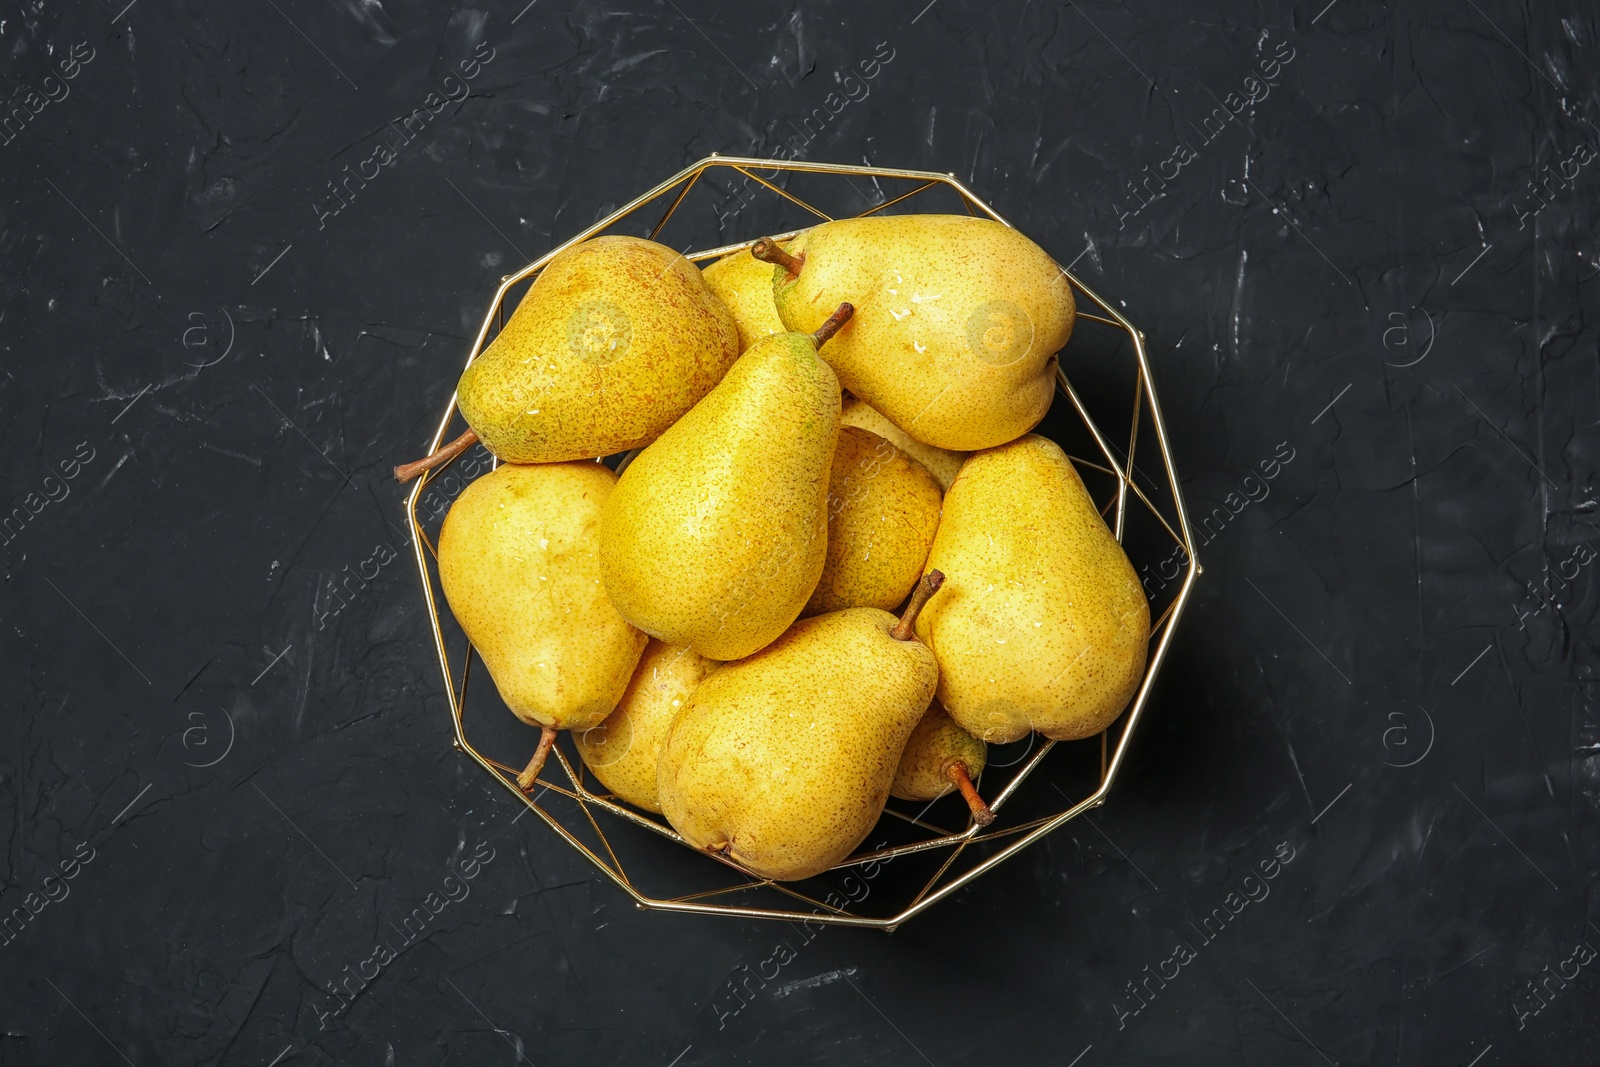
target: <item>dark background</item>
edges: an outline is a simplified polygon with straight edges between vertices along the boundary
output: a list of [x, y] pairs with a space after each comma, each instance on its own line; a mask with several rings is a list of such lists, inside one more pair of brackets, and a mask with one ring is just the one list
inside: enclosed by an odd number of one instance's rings
[[[715, 1063], [1592, 1064], [1600, 1053], [1593, 892], [1600, 793], [1600, 681], [1596, 674], [1596, 205], [1600, 200], [1597, 16], [1588, 4], [1303, 2], [738, 4], [268, 0], [246, 3], [0, 3], [0, 89], [14, 118], [0, 146], [0, 503], [6, 511], [0, 638], [0, 912], [40, 907], [0, 949], [0, 1064], [711, 1064]], [[390, 465], [425, 445], [498, 278], [708, 152], [770, 155], [864, 60], [886, 54], [876, 78], [801, 149], [803, 158], [953, 171], [1145, 329], [1184, 485], [1198, 519], [1283, 448], [1295, 458], [1199, 552], [1205, 569], [1112, 800], [891, 934], [825, 929], [732, 1016], [712, 1005], [793, 931], [783, 925], [641, 912], [451, 746], [440, 681]], [[327, 987], [448, 876], [486, 855], [461, 899], [340, 1013]], [[493, 57], [381, 174], [341, 202], [327, 188], [473, 55]], [[1289, 854], [1270, 890], [1203, 948], [1192, 928], [1265, 860]], [[1196, 127], [1268, 59], [1288, 54], [1267, 94], [1208, 142]], [[1200, 950], [1145, 1006], [1128, 989], [1185, 939]], [[1129, 192], [1182, 141], [1197, 155], [1143, 207]], [[393, 554], [357, 596], [331, 598], [342, 577]]]

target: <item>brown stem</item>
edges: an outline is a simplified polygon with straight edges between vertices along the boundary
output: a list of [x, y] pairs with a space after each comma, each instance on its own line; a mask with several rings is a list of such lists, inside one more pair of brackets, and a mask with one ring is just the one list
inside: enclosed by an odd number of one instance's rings
[[927, 602], [942, 585], [946, 577], [940, 570], [932, 570], [923, 576], [914, 590], [905, 610], [900, 619], [890, 631], [890, 636], [901, 641], [911, 640], [914, 636], [914, 625], [917, 617]]
[[971, 780], [965, 763], [958, 760], [950, 765], [946, 770], [946, 776], [954, 782], [971, 810], [975, 822], [980, 826], [987, 826], [993, 823], [996, 817], [994, 813], [977, 792]]
[[804, 255], [794, 256], [778, 245], [773, 238], [763, 237], [755, 242], [751, 249], [751, 254], [757, 259], [771, 264], [784, 266], [791, 279], [798, 276], [804, 264]]
[[394, 467], [393, 473], [396, 480], [402, 483], [408, 482], [426, 471], [452, 460], [480, 440], [474, 430], [470, 428], [457, 438], [440, 447], [437, 451], [422, 459]]
[[855, 310], [852, 304], [844, 302], [836, 310], [812, 335], [816, 347], [820, 348], [840, 330], [852, 317]]
[[557, 738], [557, 729], [547, 726], [542, 728], [541, 737], [534, 753], [524, 770], [517, 776], [517, 787], [525, 793], [531, 792], [538, 777]]

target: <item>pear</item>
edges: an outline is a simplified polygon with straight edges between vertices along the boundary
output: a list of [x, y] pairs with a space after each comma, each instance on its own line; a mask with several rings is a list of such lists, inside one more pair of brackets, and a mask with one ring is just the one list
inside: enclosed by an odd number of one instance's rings
[[948, 490], [968, 453], [950, 451], [925, 444], [911, 437], [879, 412], [857, 397], [845, 396], [841, 412], [841, 425], [859, 427], [886, 439], [925, 467], [938, 483], [942, 493]]
[[483, 662], [509, 709], [522, 721], [543, 728], [538, 749], [518, 784], [529, 790], [559, 729], [584, 730], [604, 720], [621, 699], [648, 638], [622, 618], [606, 597], [599, 581], [598, 532], [602, 507], [615, 488], [616, 476], [593, 461], [530, 466], [505, 464], [473, 481], [451, 506], [438, 537], [439, 578], [452, 612]]
[[781, 320], [791, 330], [813, 330], [841, 300], [854, 303], [861, 311], [825, 356], [844, 386], [919, 441], [944, 449], [963, 451], [1000, 445], [1032, 429], [1048, 410], [1055, 387], [1056, 354], [1067, 341], [1075, 319], [1075, 303], [1065, 275], [1048, 254], [1016, 230], [992, 220], [952, 215], [902, 215], [844, 219], [823, 223], [793, 238], [786, 252], [765, 238], [752, 247], [753, 255], [774, 263], [774, 297]]
[[939, 522], [941, 492], [929, 471], [883, 438], [852, 426], [841, 429], [830, 475], [826, 558], [822, 574], [801, 615], [813, 615], [866, 605], [890, 611], [902, 605], [920, 577]]
[[605, 236], [582, 242], [554, 257], [541, 271], [503, 329], [464, 371], [457, 386], [458, 406], [471, 429], [433, 455], [394, 470], [402, 482], [454, 456], [478, 439], [503, 462], [540, 463], [600, 457], [650, 443], [720, 382], [738, 354], [738, 330], [731, 315], [694, 266], [678, 252], [657, 243], [633, 237]]
[[743, 355], [715, 389], [628, 465], [605, 508], [600, 530], [600, 561], [605, 590], [623, 617], [650, 635], [720, 661], [744, 658], [773, 641], [796, 619], [820, 577], [826, 553], [828, 481], [838, 432], [839, 394], [837, 379], [816, 351], [849, 315], [847, 304], [815, 335], [784, 333], [762, 339]]
[[920, 584], [903, 620], [874, 608], [855, 608], [802, 620], [758, 654], [717, 671], [701, 684], [672, 725], [659, 762], [658, 789], [664, 815], [687, 843], [723, 856], [763, 878], [794, 881], [819, 874], [845, 859], [862, 841], [882, 812], [905, 744], [931, 701], [938, 671], [931, 652], [914, 637], [911, 620], [939, 581], [931, 573]]
[[586, 765], [607, 788], [630, 804], [657, 813], [661, 812], [656, 783], [659, 752], [673, 720], [706, 675], [721, 665], [683, 647], [651, 639], [618, 706], [598, 725], [574, 735], [575, 747]]
[[944, 499], [944, 514], [927, 564], [952, 575], [918, 620], [918, 633], [933, 649], [940, 665], [939, 699], [954, 720], [972, 735], [992, 743], [1015, 741], [1034, 729], [1058, 741], [1092, 736], [1107, 727], [1125, 707], [1143, 677], [1150, 630], [1149, 606], [1131, 563], [1105, 524], [1071, 462], [1054, 442], [1034, 434], [1005, 445], [973, 453]]
[[957, 725], [936, 699], [908, 739], [890, 790], [892, 796], [912, 801], [932, 801], [958, 788], [968, 804], [975, 822], [981, 826], [990, 825], [996, 817], [976, 791], [972, 780], [981, 774], [986, 764], [986, 745]]
[[772, 266], [751, 255], [746, 248], [713, 261], [701, 271], [708, 286], [722, 301], [732, 315], [737, 327], [741, 354], [762, 337], [786, 331], [778, 315], [772, 293]]

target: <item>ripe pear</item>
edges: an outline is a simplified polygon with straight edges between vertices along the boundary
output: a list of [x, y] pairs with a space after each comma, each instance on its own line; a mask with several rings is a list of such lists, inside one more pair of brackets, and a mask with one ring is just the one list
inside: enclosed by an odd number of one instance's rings
[[676, 421], [717, 384], [738, 356], [738, 331], [732, 316], [690, 261], [666, 246], [634, 237], [604, 236], [581, 242], [552, 259], [541, 271], [501, 332], [465, 369], [457, 386], [457, 401], [471, 430], [430, 457], [395, 469], [402, 482], [479, 441], [504, 462], [541, 463], [600, 457], [646, 445]]
[[929, 471], [885, 439], [856, 427], [843, 427], [840, 432], [830, 478], [826, 559], [821, 576], [801, 615], [809, 616], [854, 607], [873, 607], [891, 611], [903, 604], [920, 577], [939, 522], [941, 493]]
[[589, 729], [607, 716], [622, 697], [646, 643], [647, 636], [623, 620], [604, 593], [599, 579], [598, 532], [602, 507], [614, 488], [616, 476], [598, 462], [572, 462], [546, 465], [503, 465], [473, 481], [451, 506], [440, 533], [438, 547], [439, 579], [454, 616], [478, 653], [509, 709], [522, 721], [543, 728], [539, 748], [518, 783], [529, 789], [559, 729]]
[[845, 219], [822, 223], [792, 239], [786, 252], [764, 239], [753, 246], [753, 255], [774, 262], [774, 296], [780, 317], [790, 330], [813, 330], [841, 300], [854, 303], [861, 311], [825, 355], [843, 385], [917, 440], [945, 449], [964, 451], [1000, 445], [1028, 431], [1046, 414], [1055, 388], [1056, 354], [1068, 340], [1075, 318], [1075, 302], [1064, 273], [1048, 254], [1019, 232], [997, 221], [957, 215], [900, 215]]
[[841, 412], [841, 425], [859, 427], [886, 439], [925, 467], [938, 483], [942, 492], [948, 490], [968, 453], [945, 450], [917, 441], [865, 402], [856, 397], [845, 396]]
[[901, 757], [890, 792], [894, 797], [916, 801], [931, 801], [956, 789], [960, 790], [978, 824], [984, 826], [991, 824], [996, 817], [976, 791], [972, 780], [981, 774], [986, 764], [986, 745], [956, 724], [940, 703], [935, 699], [909, 738]]
[[918, 634], [933, 647], [940, 666], [939, 698], [953, 719], [972, 735], [992, 743], [1015, 741], [1034, 729], [1058, 741], [1091, 736], [1108, 726], [1124, 708], [1142, 679], [1150, 631], [1149, 606], [1131, 563], [1105, 524], [1071, 462], [1054, 442], [1034, 434], [1011, 443], [972, 454], [946, 496], [942, 520], [928, 562], [952, 576], [918, 619]]
[[732, 315], [738, 329], [740, 353], [746, 350], [757, 340], [770, 334], [786, 332], [777, 312], [772, 293], [772, 266], [751, 255], [746, 248], [718, 259], [704, 268], [702, 274], [709, 287], [722, 301]]
[[705, 676], [721, 664], [704, 658], [690, 649], [651, 639], [616, 709], [598, 725], [574, 735], [576, 749], [586, 765], [607, 788], [627, 802], [653, 812], [661, 812], [656, 783], [659, 754], [671, 723]]
[[881, 814], [905, 744], [932, 699], [938, 670], [930, 651], [913, 636], [911, 620], [937, 582], [931, 573], [920, 585], [904, 620], [874, 608], [855, 608], [802, 620], [761, 652], [718, 671], [703, 681], [673, 724], [658, 767], [658, 790], [664, 814], [688, 844], [722, 855], [763, 878], [795, 881], [819, 874], [843, 860], [859, 845]]
[[600, 531], [600, 561], [605, 590], [623, 617], [650, 635], [720, 661], [744, 658], [777, 638], [800, 613], [820, 576], [826, 552], [828, 483], [837, 436], [840, 401], [837, 379], [816, 350], [848, 315], [848, 305], [817, 335], [782, 333], [762, 339], [743, 355], [715, 389], [628, 465], [605, 508]]
[[960, 452], [1002, 444], [1024, 434], [1043, 418], [1056, 388], [1056, 353], [1066, 344], [1077, 310], [1065, 275], [1043, 249], [1003, 223], [956, 214], [900, 214], [823, 222], [791, 240], [786, 252], [763, 237], [751, 251], [773, 263], [773, 298], [784, 324], [794, 331], [814, 327], [843, 298], [862, 308], [826, 356], [844, 386], [922, 443]]

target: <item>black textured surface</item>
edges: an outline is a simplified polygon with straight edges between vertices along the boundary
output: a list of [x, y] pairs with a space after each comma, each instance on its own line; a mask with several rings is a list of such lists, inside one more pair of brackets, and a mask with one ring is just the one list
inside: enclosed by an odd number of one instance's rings
[[[0, 6], [0, 303], [4, 717], [0, 733], [0, 1064], [721, 1064], [725, 1063], [1592, 1064], [1600, 1053], [1593, 901], [1600, 777], [1596, 553], [1597, 31], [1593, 5], [1141, 2], [742, 5], [270, 0], [244, 4], [32, 0]], [[1201, 583], [1113, 802], [891, 935], [641, 913], [449, 747], [439, 681], [388, 467], [424, 442], [498, 277], [705, 153], [769, 154], [820, 107], [805, 158], [953, 170], [1145, 329], [1193, 512], [1214, 518]], [[421, 936], [400, 929], [419, 905], [431, 910]], [[355, 594], [331, 596], [349, 573], [368, 576]], [[1270, 484], [1245, 478], [1288, 453]]]

